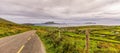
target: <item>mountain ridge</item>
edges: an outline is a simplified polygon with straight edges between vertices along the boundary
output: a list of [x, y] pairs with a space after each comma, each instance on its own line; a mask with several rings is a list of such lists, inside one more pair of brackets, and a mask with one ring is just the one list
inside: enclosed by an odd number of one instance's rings
[[0, 23], [12, 24], [17, 24], [13, 22], [2, 18], [0, 18]]

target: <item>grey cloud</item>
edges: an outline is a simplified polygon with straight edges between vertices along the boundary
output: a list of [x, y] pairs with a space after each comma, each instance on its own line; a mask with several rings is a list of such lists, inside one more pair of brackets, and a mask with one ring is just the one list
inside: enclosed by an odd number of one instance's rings
[[[119, 15], [120, 11], [116, 10], [119, 12], [114, 12], [111, 10], [107, 11], [107, 9], [110, 9], [106, 6], [108, 6], [112, 8], [111, 4], [112, 5], [116, 3], [118, 3], [119, 5], [120, 1], [120, 0], [0, 0], [0, 15], [8, 15], [19, 16], [23, 16], [33, 18], [37, 19], [35, 18], [50, 19], [56, 19], [60, 20], [61, 18], [61, 20], [66, 19], [80, 19], [82, 17], [90, 18], [91, 17], [109, 17], [107, 18], [112, 17], [120, 17]], [[113, 8], [114, 10], [114, 7]]]

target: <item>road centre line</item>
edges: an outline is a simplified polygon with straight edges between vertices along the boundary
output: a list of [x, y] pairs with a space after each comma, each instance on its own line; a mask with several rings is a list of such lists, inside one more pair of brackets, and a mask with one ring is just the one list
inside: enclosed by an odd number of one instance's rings
[[20, 49], [19, 49], [17, 53], [20, 53], [23, 49], [25, 46], [26, 45], [22, 45]]

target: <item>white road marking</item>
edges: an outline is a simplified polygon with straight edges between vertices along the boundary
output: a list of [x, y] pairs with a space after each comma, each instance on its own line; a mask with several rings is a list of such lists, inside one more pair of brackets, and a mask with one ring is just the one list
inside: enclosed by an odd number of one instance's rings
[[19, 49], [17, 53], [20, 53], [23, 49], [25, 46], [23, 44], [20, 49]]

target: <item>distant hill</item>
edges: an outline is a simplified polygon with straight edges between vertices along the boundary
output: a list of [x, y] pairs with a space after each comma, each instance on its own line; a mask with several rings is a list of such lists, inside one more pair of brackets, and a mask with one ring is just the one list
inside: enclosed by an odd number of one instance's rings
[[94, 22], [85, 22], [87, 23], [83, 23], [86, 24], [97, 24]]
[[0, 18], [0, 23], [12, 24], [16, 24], [13, 22], [9, 21], [2, 18]]
[[[22, 30], [26, 29], [24, 30], [32, 29], [28, 26], [27, 26], [15, 23], [5, 19], [1, 18], [0, 19], [0, 30], [1, 30], [5, 29], [5, 30], [10, 29], [11, 31], [12, 28], [16, 30], [19, 30], [17, 29]], [[7, 28], [8, 29], [6, 29], [6, 28]], [[9, 31], [10, 30], [8, 30], [8, 31]]]
[[9, 27], [16, 26], [20, 26], [20, 24], [15, 23], [5, 19], [1, 18], [0, 19], [0, 27]]
[[36, 24], [29, 23], [25, 23], [21, 25], [33, 26]]
[[43, 23], [44, 24], [59, 24], [52, 21]]

